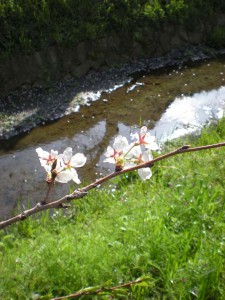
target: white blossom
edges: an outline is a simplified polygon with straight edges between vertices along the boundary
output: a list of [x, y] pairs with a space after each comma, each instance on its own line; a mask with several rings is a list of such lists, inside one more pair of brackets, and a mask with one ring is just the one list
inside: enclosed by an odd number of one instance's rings
[[86, 162], [86, 158], [83, 153], [78, 153], [73, 156], [72, 153], [72, 148], [68, 147], [63, 153], [58, 156], [58, 159], [56, 169], [57, 176], [56, 176], [55, 180], [62, 183], [66, 183], [72, 180], [78, 184], [81, 182], [75, 169], [76, 168], [84, 166]]
[[113, 147], [109, 146], [108, 145], [107, 150], [105, 153], [106, 159], [103, 161], [106, 162], [116, 164], [116, 166], [119, 166], [123, 168], [125, 161], [125, 157], [128, 150], [130, 149], [129, 144], [127, 138], [120, 135], [116, 137], [113, 144]]
[[[131, 138], [135, 141], [129, 144], [128, 140], [124, 137], [120, 135], [115, 138], [113, 145], [114, 147], [108, 146], [105, 154], [106, 158], [104, 162], [112, 163], [116, 165], [116, 171], [129, 168], [152, 160], [153, 158], [151, 150], [157, 150], [160, 148], [155, 141], [155, 137], [151, 135], [148, 131], [146, 126], [142, 126], [139, 133], [131, 134]], [[150, 167], [138, 169], [138, 173], [142, 180], [149, 179], [152, 175]]]
[[141, 127], [141, 128], [139, 133], [136, 133], [131, 135], [132, 139], [135, 139], [134, 143], [138, 145], [142, 145], [147, 149], [154, 150], [158, 150], [159, 148], [158, 144], [155, 141], [155, 136], [152, 136], [148, 131], [146, 126]]
[[58, 156], [58, 151], [51, 150], [50, 152], [45, 151], [40, 147], [36, 149], [36, 151], [38, 155], [41, 165], [41, 166], [45, 168], [46, 172], [50, 172], [51, 170], [52, 165], [56, 160]]
[[44, 167], [47, 173], [47, 182], [50, 182], [54, 180], [62, 183], [66, 183], [72, 180], [78, 184], [81, 182], [75, 169], [75, 168], [82, 167], [86, 162], [86, 158], [83, 153], [78, 153], [73, 156], [72, 153], [72, 148], [68, 147], [62, 154], [58, 154], [58, 152], [53, 150], [49, 152], [45, 151], [40, 147], [35, 150], [38, 154], [41, 165]]

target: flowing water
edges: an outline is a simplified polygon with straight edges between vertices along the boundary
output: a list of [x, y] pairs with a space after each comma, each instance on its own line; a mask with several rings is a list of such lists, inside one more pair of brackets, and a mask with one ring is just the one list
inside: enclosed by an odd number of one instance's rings
[[[147, 74], [136, 74], [131, 82], [111, 91], [102, 93], [98, 100], [90, 104], [79, 107], [78, 111], [48, 125], [36, 127], [28, 133], [9, 139], [0, 147], [0, 165], [1, 169], [0, 180], [0, 220], [11, 215], [18, 202], [23, 203], [26, 208], [28, 201], [32, 205], [43, 199], [46, 192], [45, 173], [39, 162], [35, 149], [40, 146], [45, 150], [55, 149], [61, 152], [67, 147], [72, 147], [74, 152], [83, 152], [87, 157], [87, 162], [85, 166], [77, 171], [82, 182], [89, 183], [113, 170], [109, 164], [103, 163], [105, 151], [108, 145], [112, 143], [116, 135], [120, 134], [128, 137], [132, 131], [141, 124], [147, 126], [160, 142], [194, 132], [198, 130], [211, 119], [217, 119], [223, 116], [225, 109], [225, 59], [220, 58], [190, 66], [179, 67], [172, 69], [165, 69]], [[57, 183], [51, 198], [55, 199], [68, 193], [68, 185]]]

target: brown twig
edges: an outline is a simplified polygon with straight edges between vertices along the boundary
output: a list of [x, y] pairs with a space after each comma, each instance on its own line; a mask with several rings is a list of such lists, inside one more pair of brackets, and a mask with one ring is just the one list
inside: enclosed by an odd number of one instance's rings
[[168, 158], [175, 155], [189, 152], [193, 152], [210, 149], [214, 148], [225, 147], [225, 142], [214, 144], [204, 146], [194, 147], [193, 148], [188, 145], [184, 145], [184, 146], [173, 151], [169, 152], [149, 161], [121, 171], [114, 172], [86, 186], [81, 189], [76, 190], [72, 193], [63, 197], [60, 199], [46, 204], [40, 202], [34, 207], [30, 209], [24, 211], [16, 216], [4, 221], [0, 222], [0, 230], [16, 222], [23, 220], [32, 215], [44, 210], [47, 210], [53, 208], [59, 208], [63, 207], [64, 202], [82, 198], [82, 197], [86, 196], [88, 191], [96, 187], [109, 180], [122, 174], [127, 173], [139, 169], [147, 167], [151, 167], [154, 163]]
[[52, 300], [60, 300], [67, 299], [71, 298], [72, 299], [83, 296], [90, 295], [94, 295], [99, 294], [103, 292], [112, 292], [119, 289], [124, 288], [128, 288], [135, 284], [140, 283], [146, 280], [147, 279], [141, 278], [136, 280], [134, 280], [117, 286], [109, 287], [111, 288], [103, 287], [97, 288], [97, 289], [93, 291], [91, 287], [91, 290], [85, 289], [69, 295], [55, 298], [49, 299]]

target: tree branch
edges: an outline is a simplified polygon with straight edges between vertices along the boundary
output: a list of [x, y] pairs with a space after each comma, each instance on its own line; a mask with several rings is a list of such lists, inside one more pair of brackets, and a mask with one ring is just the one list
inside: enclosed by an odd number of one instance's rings
[[75, 293], [65, 296], [49, 299], [52, 300], [60, 300], [72, 298], [72, 299], [75, 298], [87, 295], [94, 295], [99, 294], [103, 292], [112, 292], [122, 288], [128, 288], [135, 284], [141, 283], [142, 282], [147, 280], [144, 278], [139, 278], [141, 279], [134, 280], [121, 285], [115, 286], [109, 288], [105, 287], [95, 288], [96, 287], [86, 288]]
[[30, 216], [39, 212], [53, 208], [63, 208], [65, 202], [81, 198], [87, 195], [87, 192], [92, 189], [111, 179], [120, 175], [126, 173], [139, 169], [153, 166], [153, 164], [160, 161], [168, 158], [175, 155], [189, 152], [193, 152], [210, 149], [214, 148], [225, 147], [225, 142], [214, 144], [204, 146], [194, 147], [193, 148], [188, 145], [185, 145], [173, 151], [169, 152], [147, 162], [134, 166], [130, 168], [112, 173], [80, 189], [76, 190], [70, 194], [65, 196], [58, 200], [48, 203], [39, 202], [37, 205], [30, 209], [26, 210], [14, 217], [8, 219], [4, 221], [0, 222], [0, 230], [14, 223], [25, 219]]

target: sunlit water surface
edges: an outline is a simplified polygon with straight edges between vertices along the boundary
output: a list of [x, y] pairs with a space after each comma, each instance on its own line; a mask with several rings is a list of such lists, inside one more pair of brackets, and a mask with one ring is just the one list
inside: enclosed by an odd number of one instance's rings
[[[24, 135], [11, 139], [0, 148], [0, 165], [1, 169], [0, 178], [0, 219], [8, 217], [16, 206], [18, 201], [26, 207], [29, 201], [31, 206], [43, 199], [46, 192], [45, 173], [39, 162], [35, 149], [41, 147], [46, 150], [54, 149], [61, 152], [68, 147], [72, 147], [74, 152], [83, 152], [87, 157], [87, 164], [82, 168], [78, 170], [79, 176], [83, 183], [88, 183], [112, 171], [112, 166], [103, 162], [106, 149], [108, 145], [113, 143], [115, 136], [119, 134], [129, 137], [130, 133], [134, 131], [142, 124], [146, 125], [157, 138], [160, 143], [169, 139], [173, 139], [189, 133], [193, 133], [200, 130], [202, 126], [212, 119], [218, 119], [223, 116], [225, 109], [225, 60], [221, 59], [205, 62], [194, 66], [172, 69], [165, 69], [149, 74], [136, 74], [133, 81], [126, 85], [101, 94], [100, 98], [90, 105], [78, 107], [76, 112], [65, 117], [54, 123], [36, 128]], [[69, 191], [69, 186], [57, 183], [54, 187], [53, 199], [63, 196]]]

